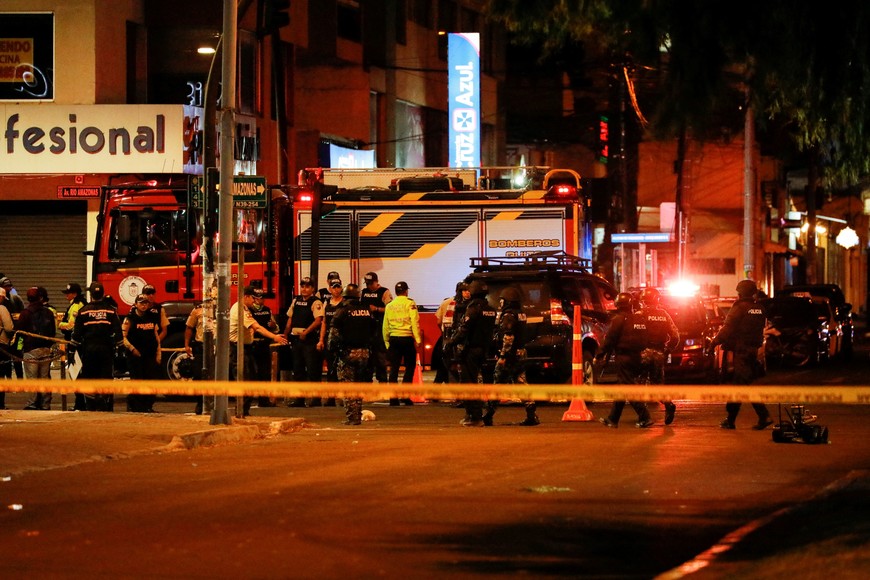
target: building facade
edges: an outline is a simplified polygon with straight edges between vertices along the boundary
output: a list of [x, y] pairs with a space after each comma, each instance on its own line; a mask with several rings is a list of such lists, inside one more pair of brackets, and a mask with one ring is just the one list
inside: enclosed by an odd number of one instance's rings
[[[4, 145], [0, 153], [0, 270], [20, 286], [40, 285], [59, 289], [73, 279], [84, 283], [90, 274], [84, 252], [93, 246], [100, 187], [156, 174], [196, 175], [216, 159], [214, 117], [220, 95], [220, 44], [223, 2], [219, 0], [192, 0], [181, 3], [163, 0], [3, 0], [0, 13], [0, 106]], [[235, 97], [235, 171], [264, 176], [269, 184], [294, 184], [300, 168], [330, 165], [330, 150], [346, 157], [369, 157], [380, 167], [448, 166], [447, 37], [442, 33], [463, 31], [480, 33], [482, 164], [504, 163], [504, 123], [499, 101], [504, 71], [505, 33], [485, 22], [480, 1], [425, 2], [418, 0], [296, 0], [287, 4], [262, 0], [238, 1], [237, 93]], [[287, 19], [276, 29], [264, 28], [271, 10], [286, 11]]]

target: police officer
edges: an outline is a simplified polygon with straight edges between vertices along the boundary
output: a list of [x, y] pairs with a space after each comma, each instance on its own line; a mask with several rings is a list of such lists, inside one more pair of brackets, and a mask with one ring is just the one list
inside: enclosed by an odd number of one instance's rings
[[[386, 306], [393, 298], [388, 288], [380, 286], [378, 276], [375, 272], [369, 272], [364, 275], [365, 288], [361, 292], [360, 303], [368, 308], [379, 325], [383, 325], [384, 314]], [[386, 347], [382, 339], [376, 340], [373, 351], [375, 376], [379, 382], [388, 382]]]
[[336, 271], [330, 271], [327, 275], [327, 281], [326, 286], [318, 290], [317, 293], [318, 298], [325, 304], [327, 304], [332, 294], [331, 295], [332, 282], [336, 280], [341, 282], [339, 273]]
[[[619, 293], [615, 300], [616, 312], [611, 318], [609, 328], [603, 343], [601, 352], [596, 355], [595, 362], [600, 365], [613, 353], [618, 380], [622, 384], [634, 384], [642, 373], [641, 352], [646, 344], [640, 316], [634, 314], [632, 310], [632, 295], [628, 293]], [[607, 417], [598, 418], [600, 422], [607, 427], [617, 428], [625, 404], [625, 400], [615, 400]], [[628, 401], [638, 416], [636, 425], [640, 428], [648, 427], [654, 423], [645, 404], [637, 401]]]
[[[674, 348], [678, 345], [680, 338], [679, 331], [668, 312], [660, 306], [661, 297], [659, 291], [654, 288], [645, 288], [641, 293], [641, 307], [638, 313], [645, 331], [643, 335], [645, 339], [644, 347], [641, 353], [641, 361], [644, 373], [648, 373], [650, 384], [657, 385], [664, 384], [664, 370], [666, 359], [666, 351]], [[661, 401], [665, 408], [665, 426], [673, 423], [676, 407], [672, 401]]]
[[[329, 331], [334, 317], [339, 307], [344, 303], [342, 282], [339, 278], [334, 278], [329, 281], [329, 295], [324, 303], [324, 314], [320, 332], [320, 336], [317, 348], [325, 353], [325, 357], [327, 369], [327, 374], [326, 378], [327, 382], [338, 382], [337, 369], [337, 354], [327, 348], [327, 343]], [[334, 406], [335, 401], [333, 397], [327, 400], [326, 406]]]
[[[437, 371], [433, 382], [438, 383], [448, 382], [448, 368], [450, 364], [450, 353], [445, 353], [444, 344], [450, 337], [458, 325], [467, 302], [471, 298], [467, 282], [461, 281], [456, 284], [455, 294], [443, 300], [436, 311], [435, 316], [441, 331], [441, 335], [433, 348], [431, 366]], [[457, 317], [457, 308], [461, 314]]]
[[[395, 285], [396, 297], [386, 305], [382, 327], [384, 343], [387, 348], [390, 367], [389, 376], [389, 383], [397, 383], [400, 367], [404, 363], [405, 369], [402, 382], [406, 384], [412, 384], [416, 365], [417, 350], [422, 342], [417, 305], [408, 295], [409, 288], [407, 282], [401, 281]], [[399, 398], [390, 398], [390, 405], [395, 406], [399, 404]], [[411, 405], [412, 401], [408, 399], [403, 399], [404, 404]]]
[[[160, 368], [161, 358], [159, 334], [160, 324], [159, 314], [153, 310], [149, 296], [143, 293], [138, 295], [131, 311], [122, 323], [122, 332], [124, 339], [124, 345], [129, 353], [127, 359], [131, 379], [148, 380], [155, 380], [160, 378]], [[129, 394], [127, 398], [127, 412], [154, 413], [153, 406], [156, 400], [156, 395], [150, 394]]]
[[[203, 318], [204, 308], [202, 304], [198, 304], [193, 308], [186, 321], [185, 326], [184, 345], [186, 356], [184, 364], [180, 361], [179, 366], [180, 375], [193, 380], [203, 380], [203, 353], [204, 329]], [[206, 405], [207, 396], [198, 396], [195, 408], [195, 414], [199, 415], [203, 414], [203, 410]], [[185, 370], [187, 374], [181, 373], [181, 368]]]
[[460, 383], [461, 369], [459, 346], [453, 340], [464, 318], [471, 296], [470, 285], [464, 281], [457, 283], [457, 291], [453, 308], [452, 320], [450, 325], [442, 325], [442, 331], [444, 335], [442, 348], [444, 363], [447, 373], [448, 383]]
[[[271, 339], [259, 334], [255, 334], [251, 349], [254, 366], [254, 372], [250, 376], [255, 380], [261, 382], [271, 382], [272, 376], [272, 358]], [[278, 331], [278, 326], [274, 319], [271, 309], [264, 303], [265, 291], [260, 288], [253, 288], [253, 302], [250, 308], [251, 315], [260, 326], [272, 332]], [[274, 407], [275, 405], [268, 396], [259, 396], [258, 407]]]
[[[359, 299], [359, 287], [355, 284], [348, 284], [343, 291], [344, 300], [333, 318], [327, 339], [327, 349], [337, 354], [337, 373], [340, 382], [370, 382], [372, 378], [372, 348], [376, 340], [380, 340], [381, 329], [368, 307], [362, 305]], [[346, 419], [344, 425], [357, 425], [361, 423], [362, 397], [345, 397]]]
[[[243, 345], [244, 369], [254, 369], [256, 364], [253, 358], [253, 345], [255, 336], [259, 335], [281, 344], [286, 344], [287, 340], [284, 335], [274, 333], [268, 328], [258, 323], [252, 315], [251, 310], [254, 302], [257, 289], [251, 286], [245, 287], [239, 300], [231, 306], [229, 314], [230, 319], [229, 330], [230, 352], [230, 380], [236, 380], [238, 368], [238, 344], [239, 340]], [[245, 396], [243, 400], [243, 416], [248, 415], [253, 401], [253, 397]], [[239, 311], [241, 307], [242, 327], [239, 326]]]
[[[496, 361], [494, 373], [494, 384], [526, 384], [525, 367], [525, 338], [526, 316], [522, 311], [520, 291], [514, 287], [507, 287], [502, 292], [500, 298], [500, 308], [496, 321], [495, 337], [496, 341]], [[536, 402], [528, 401], [524, 403], [526, 414], [526, 418], [518, 424], [525, 426], [534, 426], [540, 423], [539, 419], [536, 414]], [[487, 412], [483, 418], [484, 424], [488, 426], [492, 425], [492, 419], [499, 401], [488, 401], [487, 406]]]
[[[736, 289], [738, 297], [725, 319], [724, 324], [711, 343], [711, 349], [721, 343], [726, 350], [733, 351], [734, 367], [734, 384], [743, 385], [751, 384], [759, 373], [758, 350], [763, 342], [763, 333], [766, 322], [765, 313], [756, 300], [757, 287], [754, 281], [746, 279], [739, 282]], [[752, 429], [763, 430], [773, 422], [766, 406], [762, 403], [751, 403], [759, 419]], [[720, 427], [727, 429], [735, 429], [735, 421], [742, 405], [738, 402], [727, 402], [726, 407], [727, 417], [720, 423]]]
[[168, 334], [169, 322], [166, 312], [162, 304], [156, 300], [156, 289], [153, 285], [147, 284], [143, 288], [142, 293], [148, 297], [151, 302], [151, 309], [158, 317], [160, 321], [159, 338], [162, 343]]
[[[487, 285], [482, 280], [473, 280], [469, 286], [471, 297], [458, 329], [449, 342], [449, 346], [455, 348], [460, 367], [460, 382], [469, 383], [483, 383], [484, 366], [490, 351], [497, 312], [488, 302], [486, 298], [488, 291]], [[464, 426], [484, 426], [483, 414], [484, 404], [483, 400], [466, 400], [463, 404], [466, 414], [460, 424]]]
[[[284, 334], [291, 340], [293, 364], [293, 380], [301, 382], [320, 382], [322, 375], [322, 359], [317, 348], [323, 315], [323, 303], [314, 293], [314, 283], [310, 277], [305, 277], [300, 280], [300, 294], [294, 297], [287, 312], [288, 318]], [[306, 402], [304, 397], [299, 397], [288, 406], [297, 407], [305, 406]], [[309, 406], [320, 406], [321, 398], [317, 397], [309, 401]]]
[[[104, 286], [99, 282], [92, 282], [88, 289], [91, 301], [79, 310], [71, 339], [79, 344], [78, 349], [82, 363], [82, 369], [78, 376], [79, 379], [113, 379], [113, 358], [115, 347], [123, 344], [123, 337], [120, 320], [112, 303], [105, 295]], [[86, 397], [86, 406], [88, 411], [102, 411], [111, 412], [113, 408], [113, 394], [106, 395], [95, 394]]]
[[[58, 323], [58, 328], [61, 332], [65, 340], [70, 341], [75, 324], [75, 320], [79, 310], [87, 304], [84, 294], [80, 285], [75, 282], [71, 282], [62, 290], [68, 301], [68, 307], [62, 316], [60, 316]], [[74, 396], [73, 411], [82, 411], [86, 409], [86, 404], [84, 395], [77, 392]], [[72, 344], [65, 345], [66, 353], [67, 365], [71, 364], [75, 355], [75, 346]]]

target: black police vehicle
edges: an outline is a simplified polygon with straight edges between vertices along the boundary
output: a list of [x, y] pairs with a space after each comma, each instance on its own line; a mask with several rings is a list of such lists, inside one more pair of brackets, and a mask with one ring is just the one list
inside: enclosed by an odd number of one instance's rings
[[570, 381], [572, 374], [572, 346], [574, 305], [581, 307], [583, 367], [587, 380], [592, 376], [592, 359], [599, 350], [608, 327], [609, 312], [615, 309], [614, 300], [618, 292], [610, 283], [590, 272], [590, 261], [561, 252], [541, 252], [519, 257], [479, 257], [470, 259], [474, 272], [465, 279], [469, 283], [479, 279], [488, 286], [487, 299], [494, 308], [499, 309], [499, 298], [505, 288], [514, 288], [520, 293], [523, 310], [527, 318], [525, 347], [527, 355], [526, 377], [529, 382], [558, 384]]

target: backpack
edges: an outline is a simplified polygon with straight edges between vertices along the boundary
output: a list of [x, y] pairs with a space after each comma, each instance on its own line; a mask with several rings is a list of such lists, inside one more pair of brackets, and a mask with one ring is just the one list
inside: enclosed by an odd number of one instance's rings
[[54, 337], [56, 332], [55, 317], [51, 309], [47, 307], [42, 307], [32, 312], [31, 317], [31, 332], [48, 337]]

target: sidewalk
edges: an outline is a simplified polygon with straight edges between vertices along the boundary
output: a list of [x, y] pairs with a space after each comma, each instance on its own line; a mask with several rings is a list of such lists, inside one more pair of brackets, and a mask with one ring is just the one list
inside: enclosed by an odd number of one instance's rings
[[169, 452], [223, 444], [235, 444], [299, 430], [306, 426], [303, 418], [249, 417], [242, 419], [233, 419], [233, 425], [210, 425], [208, 415], [154, 413], [150, 414], [5, 410], [0, 412], [0, 435], [3, 451], [0, 455], [0, 476], [10, 476], [33, 471], [61, 468], [88, 462], [118, 459], [137, 455]]

